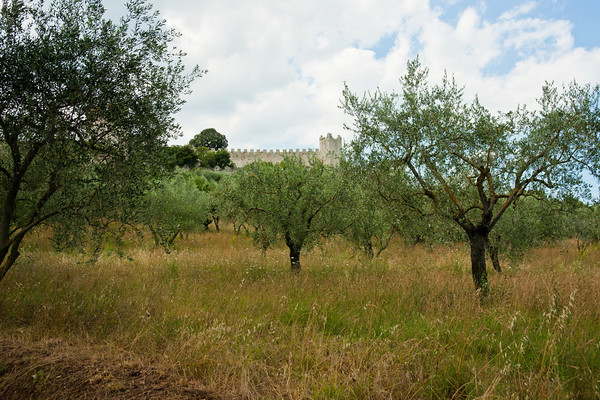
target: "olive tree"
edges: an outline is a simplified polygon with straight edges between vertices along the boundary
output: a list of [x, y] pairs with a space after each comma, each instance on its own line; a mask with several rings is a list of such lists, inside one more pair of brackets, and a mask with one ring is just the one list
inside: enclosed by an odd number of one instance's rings
[[[372, 226], [372, 240], [381, 244], [386, 245], [392, 235], [398, 235], [407, 245], [424, 244], [449, 244], [464, 240], [464, 234], [454, 225], [434, 212], [430, 204], [422, 198], [412, 198], [410, 203], [404, 201], [412, 192], [411, 183], [405, 172], [395, 167], [393, 163], [384, 160], [372, 165], [369, 160], [355, 157], [349, 158], [348, 163], [359, 177], [358, 181], [352, 180], [352, 193], [358, 190], [364, 192], [364, 204], [362, 208], [353, 204], [353, 208], [366, 210], [367, 215], [372, 215], [372, 219], [363, 223], [362, 226]], [[355, 228], [351, 224], [345, 234], [352, 233]], [[367, 229], [361, 232], [368, 233]]]
[[376, 179], [372, 178], [379, 176], [365, 169], [359, 164], [343, 158], [340, 164], [340, 168], [347, 180], [348, 199], [342, 210], [339, 211], [339, 216], [342, 222], [341, 230], [344, 237], [369, 258], [377, 257], [389, 246], [390, 242], [398, 230], [398, 223], [403, 217], [401, 209], [389, 202], [380, 190]]
[[216, 214], [232, 224], [235, 233], [240, 234], [243, 228], [248, 234], [250, 221], [250, 207], [248, 199], [241, 194], [241, 186], [242, 182], [240, 170], [237, 170], [234, 174], [229, 174], [221, 180], [219, 185], [214, 193], [216, 204]]
[[401, 80], [402, 93], [385, 93], [379, 90], [360, 97], [345, 87], [342, 106], [347, 113], [354, 117], [354, 125], [350, 128], [356, 133], [352, 145], [356, 157], [367, 160], [369, 166], [388, 161], [405, 178], [400, 183], [404, 189], [396, 201], [423, 214], [434, 213], [452, 221], [464, 231], [470, 243], [472, 276], [476, 288], [484, 293], [489, 289], [485, 259], [489, 235], [511, 205], [520, 198], [535, 190], [555, 191], [575, 187], [581, 180], [579, 169], [573, 161], [584, 151], [585, 143], [581, 138], [591, 135], [589, 119], [598, 112], [590, 108], [589, 98], [596, 95], [598, 88], [573, 84], [561, 90], [551, 85], [544, 86], [538, 110], [530, 111], [523, 106], [512, 112], [493, 115], [476, 100], [469, 104], [464, 101], [462, 88], [446, 75], [441, 84], [433, 85], [427, 82], [428, 71], [416, 60], [409, 61], [407, 73]]
[[396, 218], [391, 208], [387, 207], [382, 203], [382, 199], [374, 192], [370, 191], [368, 187], [360, 186], [353, 186], [349, 201], [346, 205], [349, 208], [341, 215], [347, 217], [347, 222], [342, 230], [345, 237], [359, 249], [369, 258], [373, 258], [379, 256], [389, 245], [396, 232], [395, 226]]
[[578, 251], [582, 254], [586, 253], [589, 249], [597, 249], [597, 246], [600, 241], [600, 205], [597, 201], [592, 204], [586, 204], [579, 199], [568, 197], [561, 202], [561, 208], [566, 232], [568, 237], [576, 239], [577, 247]]
[[338, 207], [344, 205], [345, 195], [345, 187], [336, 169], [325, 165], [320, 160], [312, 160], [307, 167], [299, 158], [289, 157], [276, 164], [258, 160], [235, 172], [231, 179], [223, 185], [221, 196], [232, 212], [234, 207], [255, 228], [251, 233], [257, 246], [265, 249], [282, 239], [288, 248], [292, 272], [298, 273], [301, 268], [300, 258], [302, 250], [315, 243], [319, 237], [339, 231], [339, 225], [336, 219]]
[[126, 15], [117, 23], [104, 18], [104, 9], [100, 0], [72, 0], [34, 1], [8, 0], [2, 2], [0, 13], [0, 280], [4, 277], [20, 255], [19, 248], [26, 234], [40, 224], [59, 224], [63, 227], [127, 216], [119, 207], [133, 205], [143, 194], [148, 175], [156, 170], [158, 154], [163, 153], [167, 140], [180, 132], [172, 116], [182, 104], [181, 98], [194, 78], [203, 73], [196, 68], [186, 74], [181, 53], [171, 43], [178, 34], [167, 28], [165, 24], [144, 0], [133, 0], [128, 3]]
[[555, 198], [549, 198], [542, 193], [538, 195], [527, 196], [519, 199], [518, 203], [508, 208], [502, 218], [490, 233], [488, 240], [488, 252], [494, 268], [497, 272], [502, 272], [500, 256], [504, 255], [514, 261], [520, 259], [529, 249], [547, 243], [552, 243], [572, 237], [572, 231], [571, 226], [576, 215], [565, 207], [565, 201]]
[[205, 230], [212, 217], [212, 198], [208, 191], [202, 189], [198, 184], [198, 177], [188, 171], [178, 170], [172, 177], [160, 180], [152, 189], [148, 190], [144, 198], [142, 210], [140, 214], [142, 223], [150, 230], [156, 246], [161, 246], [167, 250], [180, 234]]

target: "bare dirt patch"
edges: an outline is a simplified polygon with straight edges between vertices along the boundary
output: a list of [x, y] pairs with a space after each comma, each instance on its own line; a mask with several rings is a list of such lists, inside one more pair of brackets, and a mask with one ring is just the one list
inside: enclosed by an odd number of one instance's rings
[[205, 390], [196, 382], [184, 379], [172, 371], [151, 365], [147, 365], [131, 356], [106, 349], [92, 348], [88, 346], [70, 344], [60, 340], [28, 341], [23, 339], [7, 338], [0, 338], [0, 399], [173, 399], [177, 400], [192, 399], [217, 400], [222, 398]]

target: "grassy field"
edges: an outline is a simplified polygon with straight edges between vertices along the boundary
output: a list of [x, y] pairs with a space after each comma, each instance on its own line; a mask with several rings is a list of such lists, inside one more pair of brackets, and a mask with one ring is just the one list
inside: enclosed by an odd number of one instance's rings
[[183, 377], [196, 380], [209, 390], [231, 398], [266, 399], [511, 399], [600, 399], [600, 253], [578, 254], [573, 243], [532, 251], [522, 263], [508, 267], [503, 276], [490, 272], [491, 295], [481, 303], [474, 294], [467, 254], [464, 247], [408, 247], [396, 242], [376, 260], [361, 259], [341, 240], [331, 240], [304, 256], [300, 276], [291, 275], [285, 248], [260, 253], [246, 238], [226, 232], [189, 236], [170, 254], [151, 248], [149, 243], [132, 242], [125, 258], [106, 251], [94, 265], [78, 254], [55, 253], [41, 234], [29, 241], [20, 260], [0, 284], [0, 328], [4, 337], [19, 338], [33, 342], [54, 339], [113, 349], [177, 371]]

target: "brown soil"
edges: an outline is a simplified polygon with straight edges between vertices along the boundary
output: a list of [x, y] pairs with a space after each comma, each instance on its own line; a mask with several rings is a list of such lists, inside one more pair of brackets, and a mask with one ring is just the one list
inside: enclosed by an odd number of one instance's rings
[[7, 338], [0, 338], [0, 399], [173, 399], [177, 400], [190, 399], [216, 400], [221, 398], [204, 390], [198, 383], [183, 379], [174, 372], [145, 364], [139, 360], [110, 349], [100, 349], [89, 346], [69, 344], [61, 340], [31, 342], [23, 339]]

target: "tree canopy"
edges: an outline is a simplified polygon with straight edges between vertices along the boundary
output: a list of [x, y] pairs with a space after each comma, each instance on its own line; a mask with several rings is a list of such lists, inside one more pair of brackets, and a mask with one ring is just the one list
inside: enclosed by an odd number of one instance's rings
[[188, 145], [180, 146], [182, 145], [174, 145], [166, 148], [166, 164], [168, 168], [173, 169], [176, 167], [183, 167], [191, 169], [196, 167], [199, 161], [197, 152], [192, 146]]
[[228, 142], [225, 136], [217, 131], [213, 128], [207, 128], [202, 131], [194, 136], [189, 142], [189, 144], [197, 149], [204, 147], [213, 150], [227, 149]]
[[476, 288], [487, 292], [488, 282], [485, 257], [489, 234], [508, 209], [521, 197], [533, 194], [538, 190], [552, 192], [573, 190], [582, 183], [579, 165], [575, 162], [585, 154], [591, 138], [596, 138], [598, 87], [581, 86], [574, 83], [560, 90], [552, 85], [543, 87], [538, 110], [530, 111], [523, 107], [511, 112], [493, 115], [475, 99], [470, 105], [464, 101], [462, 88], [446, 75], [440, 85], [431, 85], [427, 80], [428, 72], [417, 59], [408, 62], [408, 71], [401, 80], [402, 92], [386, 93], [379, 91], [359, 97], [346, 88], [343, 93], [343, 109], [355, 119], [351, 128], [357, 135], [352, 143], [354, 159], [368, 169], [389, 171], [379, 176], [383, 190], [387, 185], [390, 200], [424, 215], [435, 214], [452, 221], [464, 231], [470, 242], [472, 273]]
[[221, 207], [232, 213], [246, 216], [245, 220], [255, 228], [252, 233], [256, 246], [266, 249], [282, 238], [289, 250], [291, 268], [295, 273], [301, 270], [300, 256], [303, 249], [311, 246], [322, 235], [340, 231], [339, 224], [335, 221], [340, 214], [338, 209], [344, 202], [346, 191], [338, 173], [333, 167], [323, 165], [322, 161], [312, 160], [308, 167], [298, 158], [290, 157], [277, 164], [265, 162], [258, 160], [237, 171], [220, 189]]
[[25, 235], [38, 225], [44, 223], [81, 229], [81, 224], [127, 217], [122, 207], [131, 205], [143, 194], [149, 175], [156, 171], [157, 155], [162, 152], [168, 139], [180, 133], [172, 116], [179, 108], [192, 80], [203, 74], [197, 67], [186, 74], [182, 59], [184, 54], [173, 46], [173, 39], [179, 34], [168, 27], [144, 0], [133, 0], [127, 4], [127, 13], [117, 24], [105, 18], [101, 0], [63, 0], [26, 2], [15, 0], [2, 2], [0, 17], [0, 280], [19, 257], [19, 247]]
[[200, 147], [196, 149], [196, 153], [198, 157], [198, 166], [202, 168], [208, 168], [213, 169], [216, 167], [223, 169], [230, 167], [233, 167], [230, 154], [226, 149], [222, 149], [214, 151], [209, 149], [205, 147]]
[[179, 169], [170, 177], [159, 181], [156, 186], [149, 190], [144, 197], [143, 208], [140, 214], [140, 220], [151, 232], [156, 246], [162, 245], [167, 251], [179, 234], [192, 232], [203, 231], [212, 219], [212, 200], [208, 188], [210, 184], [203, 176], [199, 176], [187, 171]]

